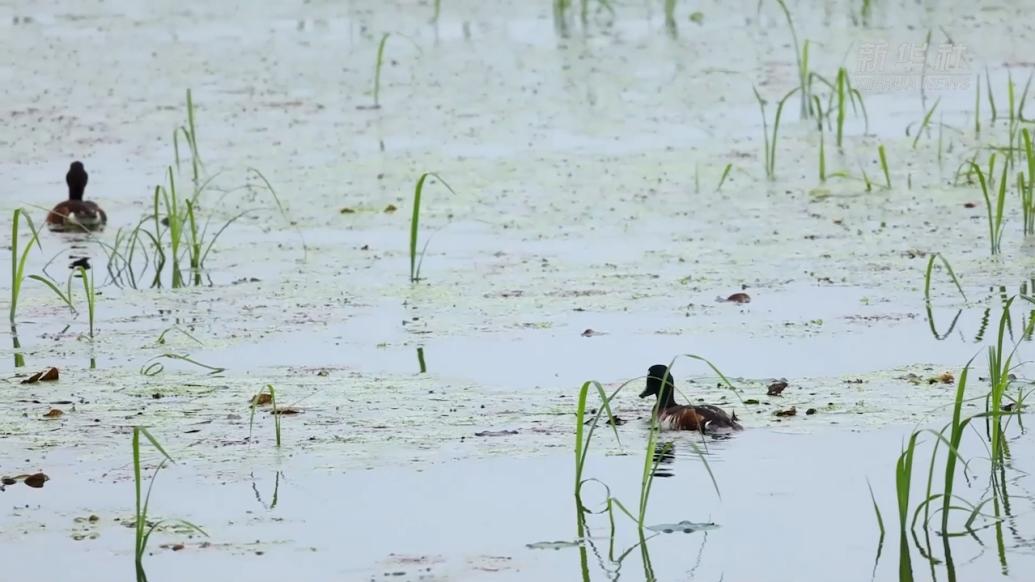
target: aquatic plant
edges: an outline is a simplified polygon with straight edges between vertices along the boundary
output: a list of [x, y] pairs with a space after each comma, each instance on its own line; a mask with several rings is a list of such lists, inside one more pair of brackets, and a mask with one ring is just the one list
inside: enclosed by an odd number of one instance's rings
[[[149, 502], [155, 481], [160, 470], [168, 463], [176, 463], [149, 431], [145, 428], [140, 426], [134, 426], [132, 437], [132, 459], [134, 476], [135, 498], [135, 569], [137, 582], [146, 582], [147, 576], [143, 566], [143, 560], [150, 537], [157, 527], [168, 521], [180, 524], [191, 530], [207, 537], [208, 535], [202, 528], [188, 521], [180, 519], [172, 520], [162, 520], [152, 523], [148, 522]], [[162, 458], [152, 474], [145, 495], [142, 490], [141, 435], [145, 437], [152, 447], [161, 454]]]
[[666, 29], [671, 36], [676, 36], [678, 32], [677, 22], [675, 16], [675, 11], [677, 0], [664, 0], [664, 11], [665, 25]]
[[442, 183], [451, 193], [456, 194], [455, 190], [440, 176], [433, 172], [426, 172], [419, 177], [415, 186], [409, 236], [410, 277], [411, 284], [420, 281], [420, 271], [429, 240], [425, 243], [418, 256], [417, 249], [422, 195], [426, 179], [431, 176]]
[[882, 144], [878, 146], [878, 156], [882, 171], [885, 178], [885, 187], [890, 190], [892, 187], [891, 179], [884, 145]]
[[277, 407], [276, 398], [276, 392], [273, 384], [267, 384], [264, 390], [259, 392], [250, 402], [249, 439], [251, 438], [256, 408], [262, 402], [264, 394], [269, 394], [269, 398], [272, 408], [272, 414], [274, 418], [275, 440], [277, 449], [281, 447], [281, 413]]
[[921, 121], [920, 126], [912, 143], [912, 148], [916, 149], [919, 140], [930, 124], [931, 117], [937, 108], [940, 102], [940, 98], [935, 101], [931, 108], [926, 111], [924, 116]]
[[939, 253], [934, 253], [929, 256], [925, 275], [924, 286], [924, 295], [925, 303], [930, 304], [930, 291], [931, 287], [933, 270], [936, 258], [940, 260], [942, 265], [949, 275], [957, 290], [965, 302], [967, 298], [958, 278], [947, 259]]
[[988, 183], [992, 179], [996, 160], [996, 156], [993, 152], [990, 156], [989, 162], [988, 179], [978, 164], [970, 161], [971, 169], [978, 179], [986, 205], [986, 213], [989, 229], [989, 236], [992, 256], [999, 255], [1003, 231], [1002, 227], [1005, 203], [1008, 167], [1006, 163], [1003, 164], [1002, 174], [998, 184], [998, 193], [993, 200], [991, 189], [994, 185]]
[[725, 182], [729, 176], [732, 170], [732, 163], [727, 163], [723, 171], [717, 186], [716, 188], [716, 192], [721, 192], [722, 187]]
[[389, 37], [391, 36], [390, 33], [384, 33], [378, 45], [375, 62], [373, 85], [373, 98], [374, 102], [372, 108], [379, 110], [380, 106], [379, 96], [380, 94], [381, 76], [383, 65], [384, 48]]
[[767, 178], [771, 180], [775, 178], [776, 162], [776, 154], [778, 139], [778, 132], [783, 109], [786, 102], [799, 88], [792, 89], [784, 97], [779, 100], [774, 119], [772, 134], [770, 138], [765, 110], [765, 101], [758, 92], [757, 88], [753, 87], [753, 90], [760, 107], [763, 125], [764, 145], [764, 166]]
[[1017, 184], [1018, 190], [1021, 200], [1024, 233], [1028, 235], [1035, 234], [1035, 153], [1029, 128], [1023, 128], [1021, 134], [1027, 172], [1026, 176], [1023, 172], [1018, 173]]
[[160, 360], [164, 359], [176, 361], [182, 361], [204, 369], [209, 370], [208, 374], [213, 375], [218, 374], [226, 370], [226, 368], [207, 365], [191, 358], [191, 356], [172, 353], [164, 353], [150, 359], [141, 367], [140, 374], [147, 376], [155, 376], [163, 372], [165, 368], [163, 363]]
[[197, 144], [197, 133], [195, 121], [195, 110], [192, 97], [192, 91], [188, 88], [186, 92], [187, 122], [186, 126], [180, 126], [173, 130], [173, 139], [175, 163], [178, 170], [181, 162], [179, 142], [179, 135], [183, 135], [186, 144], [191, 157], [192, 173], [194, 184], [197, 185], [199, 181], [199, 168], [202, 163]]
[[[42, 247], [39, 241], [39, 234], [30, 217], [23, 209], [18, 208], [13, 211], [12, 220], [11, 255], [11, 296], [9, 314], [9, 320], [12, 326], [15, 324], [16, 313], [22, 284], [25, 278], [25, 269], [29, 253], [34, 244], [42, 251]], [[20, 253], [20, 246], [19, 229], [23, 219], [31, 232], [31, 236]]]
[[799, 85], [797, 89], [801, 92], [801, 118], [808, 118], [810, 114], [809, 106], [810, 108], [811, 99], [809, 77], [809, 43], [807, 39], [802, 47], [799, 42], [792, 16], [784, 1], [785, 0], [776, 0], [782, 11], [788, 24], [794, 47], [798, 75]]

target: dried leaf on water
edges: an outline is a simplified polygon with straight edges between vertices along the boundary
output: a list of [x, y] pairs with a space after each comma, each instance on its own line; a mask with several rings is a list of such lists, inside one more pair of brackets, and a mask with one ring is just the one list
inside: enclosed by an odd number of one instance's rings
[[252, 405], [257, 406], [269, 404], [272, 402], [272, 395], [267, 392], [262, 392], [252, 397], [251, 402]]
[[64, 414], [62, 410], [55, 408], [53, 408], [43, 415], [44, 418], [59, 418]]
[[747, 293], [739, 292], [730, 295], [724, 299], [720, 297], [716, 298], [718, 302], [727, 302], [739, 304], [746, 304], [752, 302], [750, 297]]
[[23, 384], [31, 384], [41, 382], [57, 381], [59, 378], [59, 370], [55, 367], [49, 367], [29, 377], [21, 382]]
[[778, 417], [789, 417], [794, 416], [798, 413], [795, 406], [791, 406], [790, 408], [782, 410], [778, 410], [773, 414]]
[[46, 474], [42, 473], [37, 473], [31, 475], [25, 476], [23, 482], [28, 486], [34, 488], [42, 488], [45, 482], [49, 480], [49, 478]]

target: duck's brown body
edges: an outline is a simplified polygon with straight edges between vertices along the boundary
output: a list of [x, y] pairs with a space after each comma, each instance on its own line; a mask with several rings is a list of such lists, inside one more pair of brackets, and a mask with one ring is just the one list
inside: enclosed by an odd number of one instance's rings
[[655, 365], [650, 368], [645, 389], [640, 395], [641, 399], [654, 394], [658, 397], [657, 413], [659, 426], [664, 430], [692, 430], [702, 432], [720, 430], [742, 430], [742, 426], [737, 421], [735, 414], [731, 416], [721, 409], [712, 405], [679, 405], [675, 403], [674, 394], [675, 387], [667, 367], [662, 365]]
[[103, 229], [107, 220], [106, 214], [95, 202], [82, 200], [88, 179], [88, 175], [81, 162], [73, 162], [66, 176], [66, 180], [69, 190], [69, 199], [58, 204], [47, 215], [46, 223], [51, 230], [60, 231], [90, 231]]

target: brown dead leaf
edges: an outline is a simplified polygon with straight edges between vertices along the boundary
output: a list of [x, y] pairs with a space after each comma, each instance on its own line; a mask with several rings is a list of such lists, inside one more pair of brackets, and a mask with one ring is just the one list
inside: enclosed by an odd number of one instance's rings
[[43, 415], [44, 418], [59, 418], [64, 414], [62, 410], [55, 408], [53, 408]]
[[21, 382], [23, 384], [31, 384], [39, 382], [57, 381], [59, 378], [59, 370], [55, 367], [50, 367], [42, 371], [36, 373]]
[[272, 402], [272, 395], [267, 392], [261, 392], [253, 397], [251, 400], [251, 405], [259, 406], [269, 404]]
[[356, 212], [353, 208], [345, 207], [340, 209], [340, 213], [343, 214], [352, 214]]
[[387, 213], [391, 213], [396, 212], [397, 208], [394, 204], [390, 204], [385, 207], [384, 212]]
[[295, 408], [289, 407], [279, 408], [270, 412], [271, 414], [282, 415], [293, 415], [300, 414], [301, 410]]
[[42, 473], [38, 473], [29, 475], [24, 478], [24, 483], [28, 486], [34, 488], [42, 488], [45, 482], [49, 480], [49, 478], [46, 474]]
[[790, 408], [782, 410], [778, 410], [773, 414], [778, 417], [789, 417], [794, 416], [798, 413], [795, 406], [791, 406]]
[[729, 302], [739, 304], [746, 304], [752, 302], [750, 297], [747, 293], [739, 292], [730, 295], [725, 299], [719, 298], [718, 301], [723, 302]]

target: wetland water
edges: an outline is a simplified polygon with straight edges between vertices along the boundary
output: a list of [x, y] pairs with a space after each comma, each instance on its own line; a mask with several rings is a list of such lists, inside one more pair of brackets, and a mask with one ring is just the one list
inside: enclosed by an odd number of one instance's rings
[[[561, 32], [550, 3], [443, 2], [436, 22], [431, 2], [354, 2], [146, 5], [120, 0], [102, 4], [0, 2], [0, 35], [11, 59], [0, 64], [5, 121], [0, 137], [0, 212], [24, 208], [36, 224], [67, 193], [61, 177], [75, 158], [91, 173], [86, 195], [108, 211], [108, 228], [92, 235], [42, 232], [23, 272], [65, 284], [71, 260], [88, 255], [97, 293], [93, 338], [80, 281], [71, 280], [75, 314], [43, 283], [25, 279], [0, 356], [0, 477], [47, 473], [40, 490], [17, 482], [0, 493], [0, 553], [6, 577], [81, 580], [132, 579], [134, 554], [133, 426], [146, 426], [175, 459], [156, 480], [149, 519], [188, 519], [210, 535], [168, 525], [156, 529], [144, 557], [148, 579], [541, 580], [785, 580], [1025, 579], [1033, 570], [1030, 444], [1020, 400], [1028, 391], [1030, 302], [1033, 266], [1017, 174], [1031, 171], [1022, 148], [1032, 31], [1016, 3], [874, 2], [864, 19], [857, 2], [787, 3], [799, 41], [810, 40], [809, 67], [831, 83], [842, 66], [866, 105], [844, 102], [843, 147], [837, 147], [836, 91], [817, 79], [811, 87], [827, 117], [821, 134], [792, 94], [783, 110], [772, 177], [767, 177], [758, 89], [772, 133], [777, 101], [800, 82], [794, 42], [778, 2], [677, 2], [673, 29], [660, 2], [590, 3], [585, 24], [574, 6]], [[587, 537], [578, 540], [572, 454], [579, 386], [592, 378], [610, 389], [686, 352], [709, 358], [738, 389], [731, 392], [702, 362], [681, 358], [673, 368], [680, 396], [735, 410], [748, 430], [706, 446], [719, 497], [689, 434], [674, 435], [675, 458], [654, 483], [644, 524], [715, 523], [704, 531], [655, 535], [618, 513], [613, 536], [606, 515], [586, 515]], [[905, 536], [900, 536], [894, 463], [913, 430], [948, 424], [961, 368], [975, 355], [961, 415], [989, 413], [987, 347], [998, 343], [1000, 324], [1013, 378], [1005, 383], [1007, 416], [977, 417], [963, 432], [949, 531], [973, 535], [941, 537], [941, 515], [908, 528], [933, 472], [932, 494], [943, 491], [945, 448], [929, 470], [933, 433], [919, 436]], [[125, 269], [126, 238], [140, 223], [152, 229], [155, 185], [169, 186], [168, 167], [209, 237], [227, 223], [196, 279], [174, 289], [167, 264], [155, 290], [146, 237]], [[601, 425], [590, 448], [583, 502], [599, 510], [606, 486], [635, 513], [651, 411], [639, 379], [613, 399], [622, 445]], [[1011, 151], [1000, 254], [991, 258], [985, 197], [964, 162], [975, 159], [997, 185]], [[427, 242], [419, 283], [410, 283], [408, 251], [414, 182], [434, 171], [423, 192], [418, 250]], [[275, 386], [283, 441], [278, 449], [268, 404], [251, 417], [249, 400], [268, 385]], [[176, 164], [173, 129], [189, 126], [185, 90], [192, 94], [198, 179], [183, 130]], [[924, 273], [934, 252], [949, 260], [967, 298], [937, 262], [926, 303]], [[378, 44], [387, 32], [376, 109], [372, 90]], [[61, 369], [58, 382], [20, 383], [50, 365]], [[162, 457], [144, 446], [144, 483]], [[871, 484], [887, 530], [882, 543], [867, 483]], [[774, 377], [789, 381], [781, 397], [765, 394]], [[742, 290], [753, 300], [742, 305], [715, 300]], [[12, 284], [5, 276], [0, 295], [9, 308]], [[19, 262], [0, 252], [0, 273]], [[31, 239], [23, 222], [17, 251]]]

